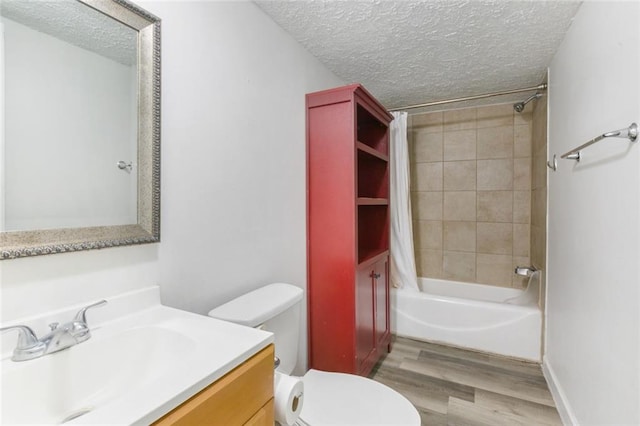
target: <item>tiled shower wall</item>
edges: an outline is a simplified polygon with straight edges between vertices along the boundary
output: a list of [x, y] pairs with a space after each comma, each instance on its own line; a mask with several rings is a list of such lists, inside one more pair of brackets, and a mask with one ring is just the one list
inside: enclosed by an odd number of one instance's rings
[[513, 272], [515, 265], [530, 265], [532, 170], [532, 103], [521, 113], [515, 113], [510, 104], [410, 115], [409, 138], [413, 224], [417, 271], [419, 276], [503, 286], [521, 287], [525, 282]]

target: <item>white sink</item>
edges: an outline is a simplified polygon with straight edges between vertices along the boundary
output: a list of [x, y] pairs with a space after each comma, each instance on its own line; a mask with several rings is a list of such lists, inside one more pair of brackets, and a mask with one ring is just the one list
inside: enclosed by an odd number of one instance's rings
[[16, 363], [2, 370], [2, 423], [34, 423], [59, 424], [91, 411], [163, 374], [174, 364], [187, 361], [197, 345], [195, 341], [172, 330], [152, 326], [135, 328], [107, 337], [95, 336], [84, 344], [34, 360]]
[[1, 424], [149, 424], [171, 410], [273, 341], [269, 333], [158, 305], [147, 308], [92, 327], [92, 337], [87, 341], [62, 351], [33, 360], [20, 362], [3, 359], [1, 368], [2, 404]]

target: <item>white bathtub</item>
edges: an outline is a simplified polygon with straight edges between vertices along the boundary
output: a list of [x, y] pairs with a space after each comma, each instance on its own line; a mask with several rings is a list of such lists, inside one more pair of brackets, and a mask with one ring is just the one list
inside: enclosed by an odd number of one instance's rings
[[523, 290], [424, 278], [418, 278], [422, 292], [397, 289], [392, 289], [391, 296], [392, 315], [391, 320], [392, 332], [400, 336], [421, 340], [441, 343], [539, 362], [541, 355], [541, 312], [534, 300], [521, 304], [514, 304], [513, 298], [524, 295]]

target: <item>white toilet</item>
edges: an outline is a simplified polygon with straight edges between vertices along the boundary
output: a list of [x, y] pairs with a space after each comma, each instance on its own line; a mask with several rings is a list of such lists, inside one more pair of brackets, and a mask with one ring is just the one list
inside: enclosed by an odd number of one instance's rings
[[[311, 369], [303, 376], [304, 392], [303, 406], [297, 424], [313, 426], [328, 425], [370, 426], [375, 425], [418, 426], [422, 423], [416, 408], [404, 396], [384, 385], [370, 379], [350, 374], [325, 372]], [[299, 288], [289, 284], [275, 283], [263, 287], [239, 297], [210, 311], [208, 316], [252, 327], [257, 327], [274, 333], [276, 357], [281, 361], [277, 371], [284, 374], [290, 375], [296, 364], [299, 339], [300, 315], [300, 303], [304, 292]]]

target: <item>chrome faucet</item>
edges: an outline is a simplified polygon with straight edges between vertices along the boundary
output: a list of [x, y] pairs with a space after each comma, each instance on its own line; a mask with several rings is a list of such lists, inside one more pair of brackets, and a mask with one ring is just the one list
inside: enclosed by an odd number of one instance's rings
[[515, 271], [514, 271], [516, 275], [524, 276], [526, 277], [530, 277], [533, 273], [537, 271], [537, 269], [533, 266], [527, 266], [529, 267], [521, 266], [516, 266]]
[[16, 346], [11, 359], [14, 361], [23, 361], [38, 358], [70, 347], [88, 340], [91, 336], [90, 330], [86, 318], [86, 311], [91, 308], [102, 306], [106, 304], [106, 299], [87, 306], [81, 309], [75, 316], [73, 320], [61, 326], [57, 322], [49, 324], [51, 331], [39, 340], [31, 328], [23, 325], [19, 325], [0, 328], [0, 331], [18, 330], [19, 334]]

